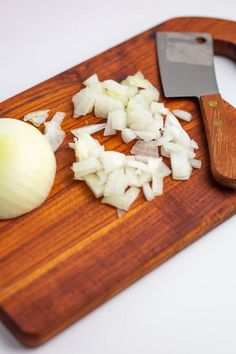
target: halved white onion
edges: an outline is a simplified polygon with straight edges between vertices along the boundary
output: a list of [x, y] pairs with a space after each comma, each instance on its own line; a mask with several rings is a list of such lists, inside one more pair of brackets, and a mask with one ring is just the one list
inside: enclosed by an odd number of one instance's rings
[[16, 217], [24, 214], [36, 208], [44, 202], [48, 195], [52, 187], [54, 181], [56, 170], [56, 162], [54, 154], [49, 144], [40, 131], [31, 125], [15, 119], [7, 118], [1, 118], [0, 121], [0, 219], [7, 219]]

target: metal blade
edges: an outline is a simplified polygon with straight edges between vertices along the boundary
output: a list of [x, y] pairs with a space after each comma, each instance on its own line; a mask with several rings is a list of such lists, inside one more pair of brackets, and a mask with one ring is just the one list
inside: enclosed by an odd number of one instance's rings
[[200, 96], [214, 93], [218, 93], [218, 88], [215, 73], [213, 58], [213, 51], [212, 38], [209, 34], [203, 33], [173, 32], [156, 32], [157, 46], [157, 51], [161, 77], [164, 93], [166, 97], [184, 97], [189, 96], [200, 97]]

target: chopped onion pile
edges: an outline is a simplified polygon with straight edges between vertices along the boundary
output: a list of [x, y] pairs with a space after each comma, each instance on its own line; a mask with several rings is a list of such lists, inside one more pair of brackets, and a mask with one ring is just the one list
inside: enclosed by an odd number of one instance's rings
[[[73, 165], [75, 179], [82, 180], [87, 184], [97, 198], [103, 197], [102, 202], [115, 206], [118, 210], [118, 216], [123, 215], [123, 211], [128, 209], [139, 193], [139, 188], [142, 188], [145, 198], [150, 202], [155, 196], [163, 194], [163, 178], [172, 173], [172, 178], [178, 180], [189, 180], [193, 168], [201, 168], [201, 161], [195, 159], [196, 155], [194, 150], [199, 148], [197, 142], [191, 139], [179, 122], [177, 118], [190, 122], [192, 117], [190, 113], [177, 109], [172, 112], [159, 101], [159, 91], [145, 78], [141, 72], [137, 72], [134, 76], [129, 76], [120, 83], [113, 80], [107, 80], [100, 82], [96, 73], [84, 82], [85, 87], [72, 97], [75, 118], [86, 115], [94, 110], [95, 116], [106, 119], [106, 123], [86, 126], [72, 131], [76, 138], [69, 146], [75, 150], [76, 161]], [[129, 156], [113, 151], [104, 151], [104, 147], [89, 135], [104, 129], [104, 136], [114, 135], [117, 131], [121, 131], [121, 136], [126, 145], [137, 138], [137, 142], [132, 146], [131, 153], [135, 156]], [[161, 155], [170, 159], [171, 169], [164, 163]]]

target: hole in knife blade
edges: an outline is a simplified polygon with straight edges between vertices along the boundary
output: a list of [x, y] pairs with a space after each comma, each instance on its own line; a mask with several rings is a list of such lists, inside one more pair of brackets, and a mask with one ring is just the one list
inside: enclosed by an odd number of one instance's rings
[[197, 37], [195, 40], [196, 42], [202, 44], [200, 43], [205, 43], [206, 41], [207, 40], [203, 37]]

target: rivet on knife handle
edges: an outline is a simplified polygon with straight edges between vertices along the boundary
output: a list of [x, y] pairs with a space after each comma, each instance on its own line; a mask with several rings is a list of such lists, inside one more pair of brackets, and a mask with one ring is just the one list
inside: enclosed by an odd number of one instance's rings
[[200, 102], [204, 124], [208, 142], [209, 153], [212, 173], [215, 179], [221, 184], [227, 187], [236, 188], [236, 124], [233, 125], [231, 120], [225, 114], [222, 98], [220, 94], [213, 94], [200, 97]]

